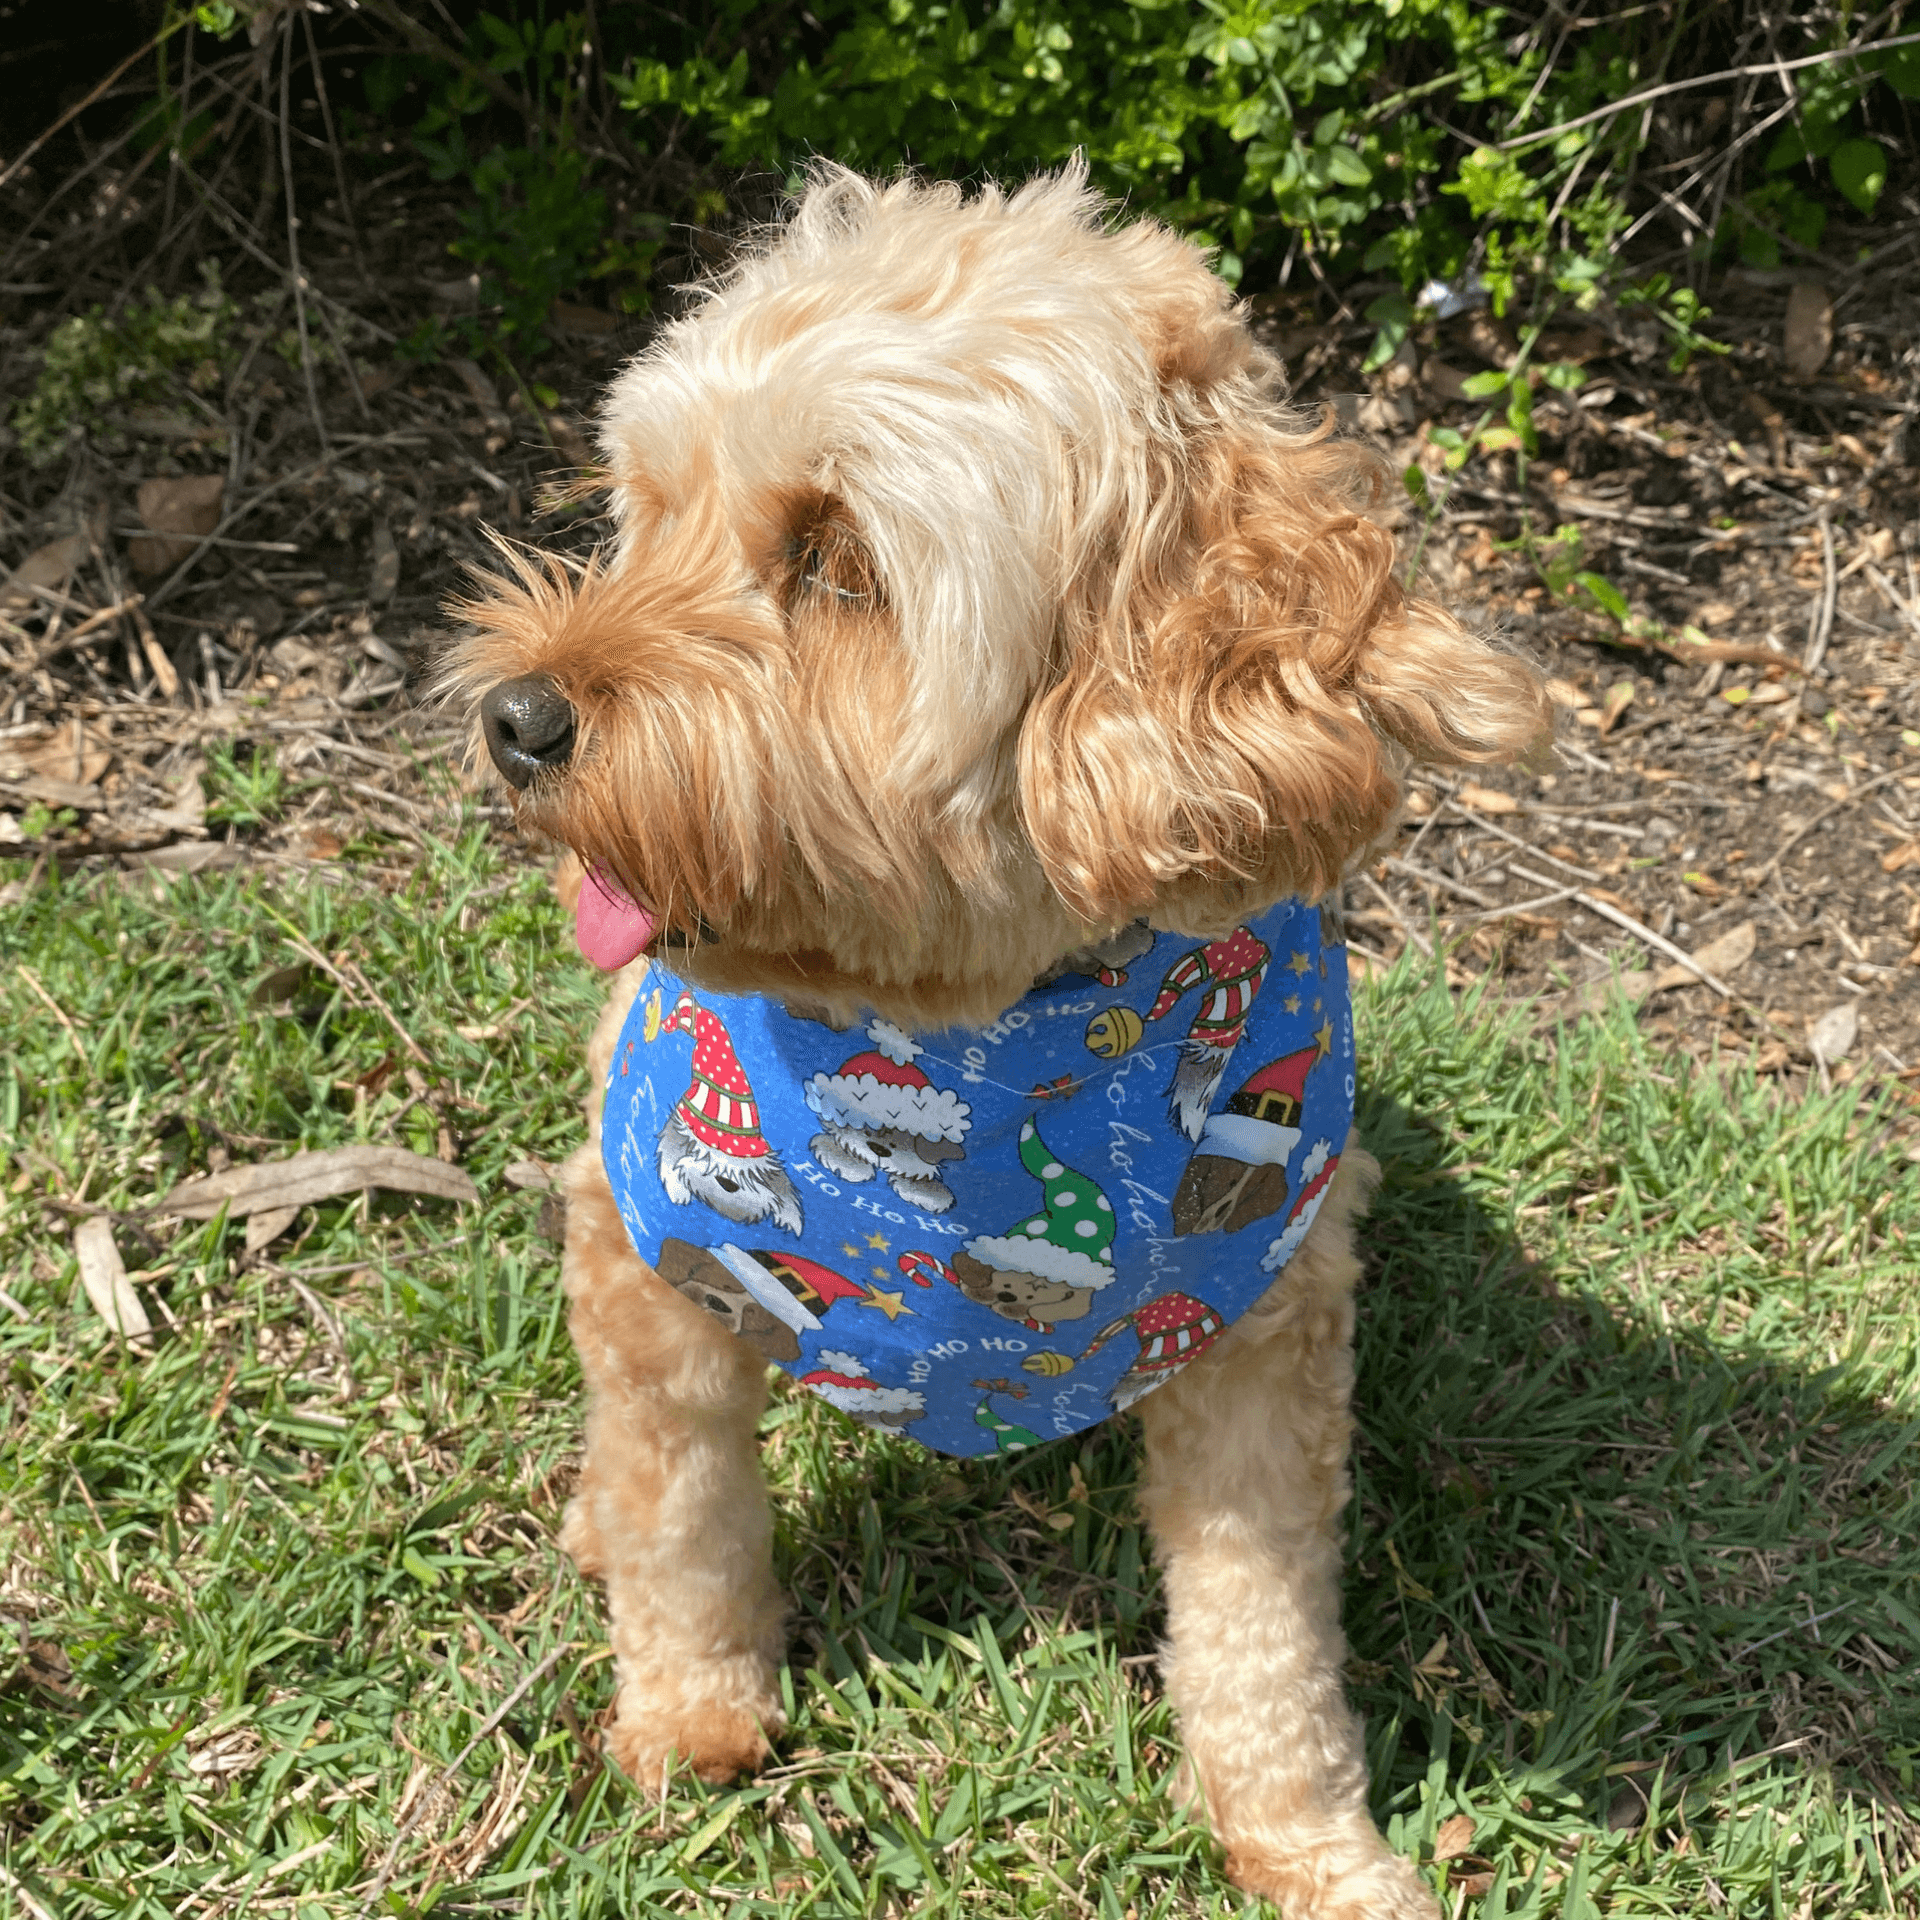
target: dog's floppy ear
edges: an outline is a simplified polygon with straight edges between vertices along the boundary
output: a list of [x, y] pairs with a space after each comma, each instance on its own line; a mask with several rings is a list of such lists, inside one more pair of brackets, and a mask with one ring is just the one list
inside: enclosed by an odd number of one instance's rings
[[1487, 647], [1437, 607], [1405, 598], [1394, 576], [1394, 539], [1367, 515], [1383, 484], [1383, 468], [1361, 448], [1331, 439], [1329, 426], [1290, 434], [1259, 406], [1244, 375], [1210, 398], [1188, 391], [1185, 431], [1165, 436], [1121, 489], [1125, 504], [1087, 548], [1079, 585], [1067, 597], [1052, 680], [1029, 706], [1019, 745], [1020, 796], [1026, 833], [1061, 898], [1091, 921], [1108, 922], [1187, 894], [1207, 911], [1286, 892], [1322, 893], [1390, 820], [1409, 759], [1459, 763], [1517, 758], [1545, 733], [1549, 715], [1539, 677], [1521, 661]]

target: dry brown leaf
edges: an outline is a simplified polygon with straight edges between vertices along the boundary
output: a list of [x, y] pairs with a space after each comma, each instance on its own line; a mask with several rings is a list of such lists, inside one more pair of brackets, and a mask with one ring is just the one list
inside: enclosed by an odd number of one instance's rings
[[1546, 690], [1550, 699], [1556, 707], [1572, 710], [1587, 704], [1586, 695], [1576, 684], [1562, 678], [1551, 678], [1546, 683]]
[[149, 479], [138, 488], [137, 503], [142, 525], [151, 532], [133, 538], [128, 545], [128, 561], [136, 573], [150, 576], [165, 572], [191, 556], [201, 537], [213, 532], [219, 526], [226, 479], [218, 474]]
[[84, 786], [93, 786], [111, 763], [113, 753], [103, 736], [76, 720], [57, 731], [52, 738], [20, 753], [20, 761], [29, 772], [46, 778]]
[[131, 1283], [115, 1243], [111, 1222], [104, 1216], [94, 1216], [82, 1222], [74, 1232], [74, 1247], [84, 1290], [98, 1314], [113, 1331], [129, 1339], [151, 1336], [151, 1322]]
[[1616, 991], [1635, 1006], [1653, 990], [1655, 977], [1651, 970], [1635, 969], [1588, 982], [1545, 1003], [1535, 1018], [1536, 1027], [1549, 1027], [1557, 1021], [1574, 1019], [1603, 1011], [1611, 1002]]
[[1538, 365], [1562, 362], [1583, 365], [1594, 359], [1610, 355], [1614, 350], [1614, 344], [1610, 336], [1599, 328], [1584, 327], [1565, 331], [1551, 331], [1541, 337], [1535, 358]]
[[578, 424], [566, 416], [556, 413], [546, 415], [546, 424], [555, 448], [567, 461], [577, 466], [588, 465], [592, 457], [589, 442]]
[[1437, 1862], [1458, 1858], [1471, 1850], [1475, 1832], [1475, 1821], [1469, 1814], [1456, 1814], [1441, 1823], [1435, 1838], [1433, 1858]]
[[70, 1661], [63, 1648], [55, 1642], [43, 1639], [30, 1639], [25, 1642], [23, 1663], [18, 1670], [32, 1685], [62, 1698], [71, 1699], [79, 1697], [82, 1688], [74, 1681]]
[[1823, 286], [1809, 282], [1798, 282], [1790, 289], [1784, 324], [1783, 355], [1788, 371], [1799, 378], [1812, 378], [1825, 363], [1833, 343], [1833, 312], [1831, 298]]
[[549, 322], [561, 331], [588, 337], [604, 337], [617, 331], [619, 324], [618, 316], [603, 310], [557, 299], [549, 308]]
[[1454, 797], [1459, 804], [1487, 814], [1511, 814], [1519, 811], [1520, 804], [1518, 800], [1502, 791], [1486, 788], [1468, 781], [1459, 788]]
[[195, 841], [178, 841], [167, 845], [131, 852], [125, 857], [133, 866], [167, 872], [195, 873], [239, 865], [244, 855], [240, 845], [211, 840]]
[[384, 516], [376, 516], [373, 522], [371, 543], [373, 560], [368, 593], [370, 604], [381, 607], [392, 599], [400, 579], [400, 558], [388, 523]]
[[0, 587], [0, 610], [44, 604], [29, 588], [38, 587], [62, 590], [87, 553], [88, 545], [84, 535], [74, 534], [45, 544], [28, 555]]
[[1611, 730], [1632, 703], [1635, 696], [1634, 683], [1630, 680], [1621, 680], [1609, 687], [1602, 701], [1599, 731], [1603, 736]]
[[244, 1238], [244, 1251], [249, 1254], [256, 1252], [281, 1236], [293, 1223], [299, 1212], [298, 1206], [286, 1206], [252, 1214], [247, 1221]]
[[1422, 384], [1435, 398], [1444, 402], [1456, 402], [1466, 399], [1465, 388], [1466, 374], [1435, 357], [1430, 357], [1422, 364], [1420, 375]]
[[390, 1147], [363, 1145], [296, 1154], [286, 1159], [243, 1166], [181, 1184], [157, 1203], [154, 1211], [191, 1219], [209, 1219], [225, 1208], [230, 1218], [309, 1204], [370, 1187], [419, 1193], [460, 1202], [477, 1202], [479, 1192], [466, 1172], [437, 1159]]
[[[18, 791], [10, 791], [6, 797], [10, 803], [22, 798], [38, 801], [49, 807], [83, 810], [102, 810], [105, 803], [98, 787], [91, 784], [81, 785], [69, 781], [29, 775], [8, 782]], [[1, 773], [0, 778], [9, 778]]]
[[444, 363], [459, 379], [475, 403], [488, 413], [502, 412], [497, 390], [491, 378], [477, 362], [468, 358], [451, 358]]
[[1700, 972], [1709, 973], [1724, 980], [1749, 960], [1754, 952], [1757, 938], [1755, 923], [1749, 919], [1693, 952], [1694, 969], [1674, 963], [1660, 970], [1654, 978], [1650, 991], [1661, 992], [1696, 983]]
[[1850, 1000], [1830, 1008], [1807, 1026], [1808, 1050], [1823, 1064], [1830, 1067], [1845, 1057], [1857, 1041], [1859, 1029], [1858, 1003]]
[[1466, 322], [1464, 329], [1465, 342], [1476, 355], [1490, 366], [1505, 369], [1512, 367], [1518, 358], [1519, 346], [1512, 328], [1506, 322], [1484, 310], [1474, 313]]

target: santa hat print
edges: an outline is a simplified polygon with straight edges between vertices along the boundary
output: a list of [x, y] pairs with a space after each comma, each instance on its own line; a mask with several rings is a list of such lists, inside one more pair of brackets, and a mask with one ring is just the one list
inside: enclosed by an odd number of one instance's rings
[[1307, 1074], [1323, 1053], [1317, 1045], [1310, 1045], [1261, 1067], [1204, 1124], [1198, 1151], [1252, 1165], [1283, 1165], [1301, 1138], [1299, 1128]]
[[857, 1356], [833, 1350], [822, 1350], [811, 1370], [799, 1375], [800, 1382], [844, 1412], [867, 1423], [884, 1426], [901, 1426], [925, 1412], [924, 1396], [915, 1389], [884, 1386], [872, 1379], [865, 1364]]
[[966, 1243], [965, 1251], [985, 1266], [998, 1271], [1028, 1274], [1078, 1288], [1099, 1289], [1112, 1283], [1115, 1223], [1111, 1202], [1095, 1182], [1058, 1161], [1041, 1138], [1031, 1119], [1022, 1125], [1017, 1148], [1023, 1165], [1043, 1186], [1045, 1212], [1033, 1216], [1004, 1236], [980, 1236]]
[[1334, 1152], [1330, 1139], [1316, 1140], [1299, 1171], [1301, 1190], [1288, 1214], [1281, 1235], [1272, 1242], [1261, 1262], [1262, 1271], [1275, 1274], [1285, 1265], [1304, 1238], [1318, 1212], [1320, 1202], [1340, 1163], [1340, 1155]]
[[807, 1105], [829, 1127], [900, 1130], [926, 1141], [962, 1142], [968, 1129], [971, 1107], [950, 1090], [936, 1089], [913, 1061], [924, 1050], [898, 1027], [877, 1018], [866, 1028], [872, 1047], [849, 1057], [834, 1074], [815, 1073], [803, 1089]]
[[695, 1039], [690, 1084], [676, 1103], [675, 1112], [698, 1141], [731, 1159], [745, 1161], [766, 1157], [771, 1149], [760, 1128], [759, 1110], [753, 1091], [723, 1022], [682, 990], [670, 1015], [662, 1022], [661, 1031], [687, 1033]]
[[816, 1261], [782, 1250], [745, 1250], [728, 1242], [712, 1246], [709, 1251], [759, 1304], [796, 1331], [818, 1330], [822, 1323], [819, 1316], [840, 1299], [868, 1300], [870, 1291]]

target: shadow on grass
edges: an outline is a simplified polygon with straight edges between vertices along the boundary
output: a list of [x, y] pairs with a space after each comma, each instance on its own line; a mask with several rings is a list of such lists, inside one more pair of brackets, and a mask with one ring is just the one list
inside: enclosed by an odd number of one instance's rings
[[[1656, 1889], [1646, 1912], [1751, 1898], [1788, 1902], [1775, 1910], [1911, 1912], [1920, 1860], [1913, 1769], [1920, 1758], [1920, 1702], [1903, 1676], [1920, 1623], [1920, 1519], [1910, 1490], [1917, 1423], [1875, 1394], [1860, 1368], [1794, 1366], [1724, 1327], [1751, 1318], [1718, 1255], [1659, 1222], [1538, 1256], [1476, 1198], [1458, 1149], [1459, 1115], [1424, 1118], [1388, 1095], [1363, 1095], [1361, 1126], [1387, 1172], [1363, 1236], [1371, 1277], [1360, 1303], [1356, 1499], [1348, 1512], [1349, 1692], [1368, 1721], [1376, 1810], [1399, 1849], [1432, 1862], [1439, 1844], [1450, 1891], [1479, 1897], [1481, 1913], [1598, 1913], [1626, 1889]], [[1149, 1659], [1160, 1621], [1158, 1593], [1131, 1506], [1138, 1438], [1130, 1421], [1012, 1462], [963, 1465], [888, 1441], [854, 1449], [818, 1433], [797, 1406], [773, 1415], [775, 1482], [785, 1487], [780, 1571], [796, 1598], [795, 1668], [866, 1690], [878, 1669], [924, 1658], [930, 1637], [1037, 1646], [1035, 1672], [1088, 1635], [1125, 1667], [1144, 1708], [1132, 1734], [1139, 1758], [1170, 1773], [1177, 1736], [1157, 1702]], [[1816, 1348], [1827, 1332], [1816, 1301], [1796, 1315], [1798, 1334]], [[1014, 1746], [1029, 1702], [989, 1675], [1008, 1697]]]

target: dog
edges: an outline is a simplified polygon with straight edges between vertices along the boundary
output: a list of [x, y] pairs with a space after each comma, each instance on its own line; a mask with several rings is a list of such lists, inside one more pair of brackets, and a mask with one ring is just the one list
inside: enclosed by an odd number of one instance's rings
[[[515, 554], [471, 595], [449, 677], [528, 826], [575, 851], [579, 943], [614, 983], [590, 1048], [589, 1141], [567, 1162], [564, 1284], [589, 1397], [585, 1463], [561, 1545], [606, 1590], [619, 1681], [608, 1744], [634, 1779], [660, 1784], [677, 1764], [714, 1783], [756, 1769], [782, 1731], [783, 1614], [754, 1439], [772, 1357], [866, 1423], [960, 1451], [1010, 1450], [1129, 1406], [1145, 1438], [1140, 1502], [1163, 1574], [1166, 1688], [1232, 1880], [1316, 1920], [1432, 1914], [1432, 1896], [1371, 1824], [1361, 1731], [1342, 1698], [1336, 1518], [1348, 1495], [1354, 1230], [1378, 1171], [1349, 1137], [1353, 1070], [1337, 930], [1311, 907], [1393, 823], [1409, 764], [1511, 761], [1547, 730], [1539, 676], [1397, 584], [1377, 459], [1286, 405], [1281, 372], [1200, 250], [1152, 220], [1118, 223], [1075, 165], [1011, 191], [868, 179], [821, 164], [789, 213], [615, 379], [600, 429], [615, 537], [585, 566]], [[962, 1384], [946, 1428], [924, 1330], [936, 1312], [986, 1315], [1025, 1372]], [[1116, 1252], [1136, 1230], [1182, 1284], [1127, 1305]], [[1002, 1050], [1036, 992], [1057, 1012], [1030, 1089]], [[1263, 1008], [1320, 1022], [1239, 1083]], [[822, 1208], [860, 1207], [871, 1239], [821, 1251], [805, 1224]], [[1163, 1186], [1131, 1171], [1134, 1133], [1169, 1167]]]

